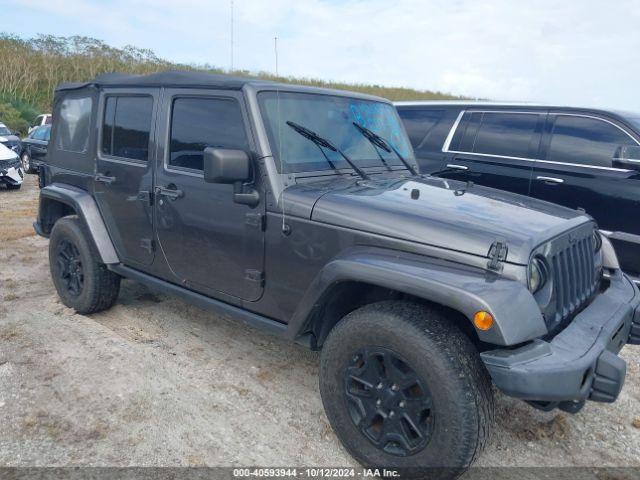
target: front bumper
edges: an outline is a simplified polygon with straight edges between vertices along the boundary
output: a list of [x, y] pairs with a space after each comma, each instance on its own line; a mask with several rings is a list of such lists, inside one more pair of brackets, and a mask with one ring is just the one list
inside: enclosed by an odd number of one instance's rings
[[22, 183], [24, 178], [24, 173], [21, 167], [11, 167], [4, 169], [0, 170], [0, 182], [9, 184], [18, 185]]
[[507, 395], [529, 401], [540, 407], [552, 408], [557, 406], [571, 411], [573, 405], [576, 410], [587, 400], [606, 402], [615, 401], [624, 383], [626, 364], [617, 354], [626, 343], [640, 344], [640, 293], [637, 286], [618, 270], [611, 278], [607, 290], [599, 294], [589, 306], [576, 316], [570, 324], [550, 341], [536, 340], [519, 348], [494, 350], [481, 353], [481, 357], [496, 386]]

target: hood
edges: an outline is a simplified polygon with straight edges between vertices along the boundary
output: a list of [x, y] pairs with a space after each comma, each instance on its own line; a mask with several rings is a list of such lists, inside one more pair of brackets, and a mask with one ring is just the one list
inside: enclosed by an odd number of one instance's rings
[[592, 221], [590, 217], [577, 211], [527, 197], [473, 185], [468, 188], [465, 183], [432, 177], [379, 180], [337, 185], [335, 179], [330, 184], [297, 186], [287, 190], [285, 196], [291, 213], [299, 215], [309, 212], [311, 220], [338, 226], [487, 257], [491, 246], [497, 240], [506, 242], [508, 247], [507, 262], [527, 265], [532, 249], [562, 233], [581, 224]]
[[0, 161], [13, 160], [19, 157], [18, 156], [13, 150], [12, 150], [7, 147], [1, 143], [0, 144]]
[[16, 142], [20, 141], [19, 137], [15, 135], [0, 135], [0, 143], [15, 142]]

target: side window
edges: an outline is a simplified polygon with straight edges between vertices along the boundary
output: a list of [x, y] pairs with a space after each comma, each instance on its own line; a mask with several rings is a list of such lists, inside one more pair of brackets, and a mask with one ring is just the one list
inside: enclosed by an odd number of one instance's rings
[[205, 148], [212, 147], [247, 150], [249, 149], [240, 107], [236, 99], [186, 98], [178, 98], [173, 101], [168, 165], [174, 167], [196, 170], [203, 170], [203, 152]]
[[530, 157], [530, 151], [540, 115], [535, 114], [501, 113], [484, 113], [482, 117], [473, 149], [474, 153], [526, 158]]
[[535, 149], [538, 138], [536, 134], [541, 115], [525, 113], [506, 113], [474, 112], [465, 114], [459, 128], [454, 137], [451, 149], [464, 152], [510, 157], [531, 158]]
[[85, 153], [88, 147], [89, 133], [91, 119], [92, 103], [92, 99], [88, 97], [80, 98], [67, 98], [63, 100], [60, 106], [59, 122], [56, 147], [60, 150], [77, 153]]
[[47, 125], [44, 130], [43, 139], [43, 140], [48, 142], [50, 141], [51, 131], [51, 126], [49, 125]]
[[31, 127], [37, 127], [41, 125], [42, 120], [42, 116], [37, 116], [33, 121], [31, 125]]
[[47, 115], [45, 118], [45, 120], [44, 124], [47, 125], [51, 125], [52, 123], [52, 117], [51, 115]]
[[411, 142], [414, 148], [419, 148], [424, 142], [434, 127], [438, 124], [445, 114], [445, 110], [417, 109], [411, 108], [399, 109], [399, 114], [404, 124]]
[[547, 159], [560, 162], [580, 164], [594, 166], [611, 167], [614, 154], [620, 145], [638, 145], [635, 141], [617, 127], [607, 122], [593, 118], [563, 115], [559, 115], [555, 120], [548, 152]]
[[153, 98], [149, 96], [110, 96], [106, 98], [102, 131], [102, 152], [107, 155], [136, 160], [147, 161], [149, 152], [149, 141], [152, 122], [153, 104]]

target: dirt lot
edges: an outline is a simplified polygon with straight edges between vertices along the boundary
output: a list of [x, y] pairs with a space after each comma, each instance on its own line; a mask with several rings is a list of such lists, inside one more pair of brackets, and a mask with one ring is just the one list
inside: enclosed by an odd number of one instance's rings
[[[273, 465], [353, 465], [329, 427], [322, 408], [317, 385], [318, 355], [239, 324], [232, 324], [172, 298], [155, 294], [131, 282], [123, 282], [119, 303], [109, 311], [89, 317], [78, 315], [60, 304], [49, 279], [46, 240], [34, 236], [31, 227], [37, 204], [36, 176], [30, 175], [21, 192], [0, 190], [0, 466], [98, 465], [102, 466]], [[612, 405], [590, 404], [576, 416], [535, 411], [524, 404], [498, 395], [498, 422], [493, 439], [479, 463], [486, 466], [640, 466], [640, 347], [626, 347], [622, 353], [629, 365], [627, 383], [618, 402]]]

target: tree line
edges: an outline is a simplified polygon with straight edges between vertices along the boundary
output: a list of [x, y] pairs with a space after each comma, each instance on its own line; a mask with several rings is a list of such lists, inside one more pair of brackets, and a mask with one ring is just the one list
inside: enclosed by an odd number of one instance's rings
[[89, 80], [103, 73], [118, 72], [141, 74], [177, 69], [198, 70], [214, 73], [228, 73], [284, 82], [351, 90], [380, 96], [395, 100], [418, 99], [442, 99], [457, 98], [440, 92], [422, 91], [405, 88], [395, 88], [376, 85], [348, 84], [306, 78], [278, 77], [266, 72], [228, 71], [209, 65], [191, 65], [174, 63], [160, 58], [152, 51], [131, 46], [115, 48], [98, 39], [81, 36], [62, 37], [50, 35], [41, 35], [28, 39], [0, 32], [0, 122], [8, 123], [9, 127], [22, 133], [26, 131], [28, 124], [37, 114], [49, 112], [55, 87], [62, 82], [80, 82]]

